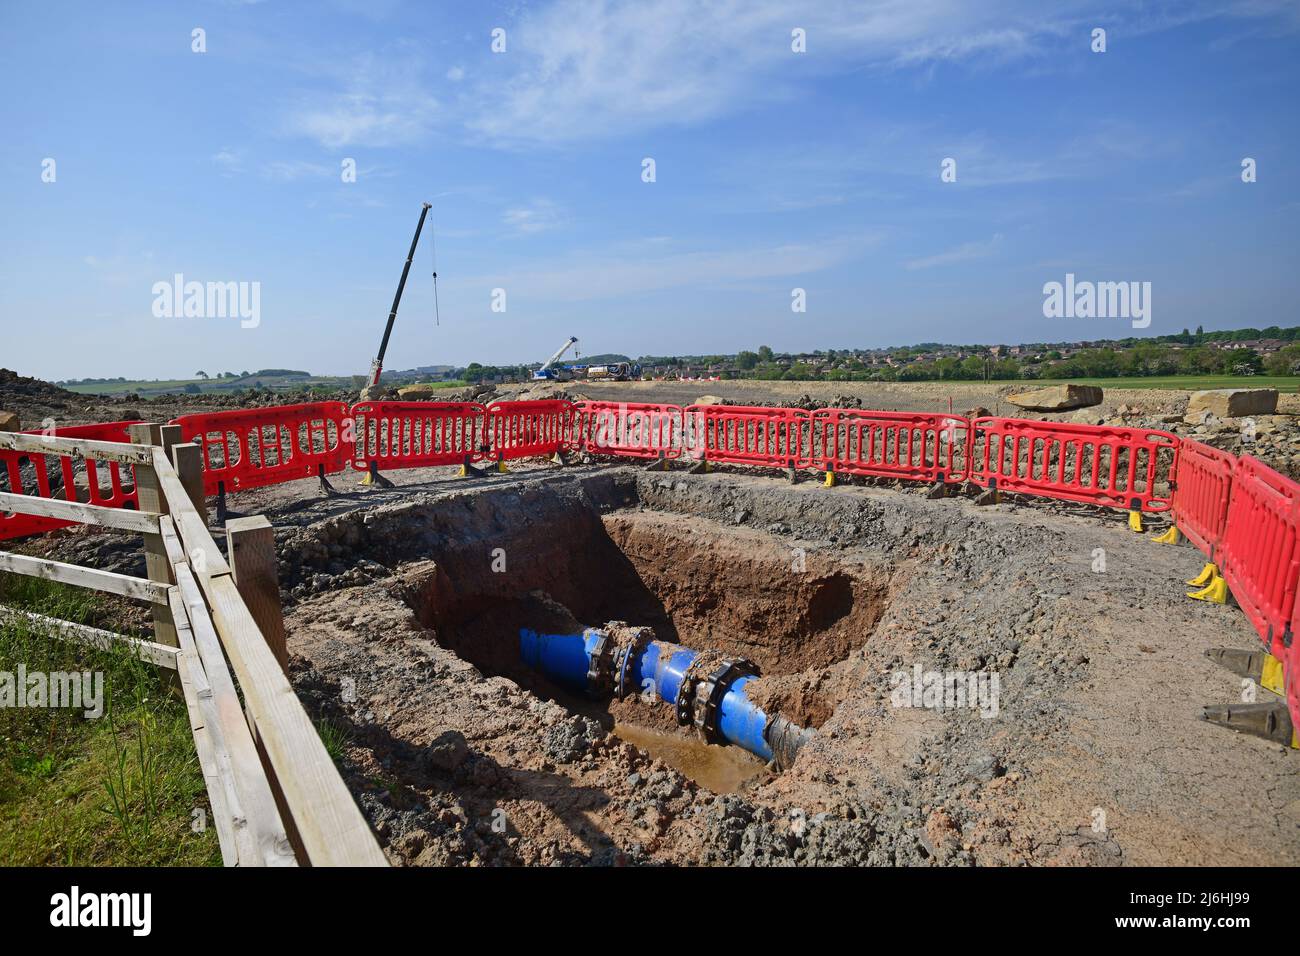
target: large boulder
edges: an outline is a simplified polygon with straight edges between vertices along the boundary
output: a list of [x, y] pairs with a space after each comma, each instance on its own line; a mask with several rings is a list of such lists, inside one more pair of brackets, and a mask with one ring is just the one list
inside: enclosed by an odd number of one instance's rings
[[725, 399], [715, 395], [702, 395], [697, 398], [693, 404], [699, 406], [723, 405], [726, 404]]
[[1006, 401], [1025, 410], [1047, 412], [1056, 412], [1098, 405], [1102, 402], [1103, 392], [1100, 387], [1074, 384], [1061, 384], [1008, 395]]
[[1277, 411], [1278, 395], [1277, 389], [1264, 388], [1260, 389], [1220, 389], [1197, 391], [1190, 396], [1184, 420], [1200, 424], [1208, 413], [1220, 419], [1257, 415], [1273, 414]]
[[431, 400], [438, 390], [433, 385], [425, 383], [418, 383], [399, 387], [396, 394], [401, 398], [407, 400]]
[[17, 413], [0, 410], [0, 431], [16, 432], [20, 430], [19, 418]]

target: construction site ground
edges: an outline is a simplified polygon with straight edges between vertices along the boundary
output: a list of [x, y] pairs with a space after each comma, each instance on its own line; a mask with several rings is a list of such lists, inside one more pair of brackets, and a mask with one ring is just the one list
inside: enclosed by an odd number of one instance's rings
[[[861, 480], [824, 488], [813, 473], [791, 486], [776, 472], [736, 469], [699, 475], [590, 460], [562, 468], [539, 460], [512, 465], [511, 473], [461, 480], [451, 468], [391, 472], [395, 488], [360, 487], [355, 472], [337, 476], [331, 497], [309, 479], [231, 496], [233, 514], [267, 514], [276, 530], [293, 684], [312, 716], [338, 735], [343, 774], [393, 862], [416, 865], [572, 864], [1235, 865], [1300, 863], [1300, 786], [1296, 752], [1201, 721], [1201, 704], [1240, 700], [1240, 680], [1204, 656], [1211, 647], [1259, 648], [1259, 639], [1239, 608], [1187, 600], [1183, 581], [1199, 572], [1203, 558], [1191, 545], [1163, 546], [1127, 529], [1123, 513], [1017, 497], [983, 508], [964, 496], [929, 501], [923, 487]], [[614, 703], [577, 697], [522, 667], [518, 629], [568, 630], [611, 620], [653, 626], [659, 638], [751, 658], [764, 670], [756, 694], [770, 707], [819, 730], [791, 770], [777, 775], [734, 748], [707, 747], [672, 722], [670, 708], [634, 698]], [[995, 672], [1000, 684], [995, 715], [975, 709], [894, 706], [894, 674], [927, 671]], [[136, 574], [145, 572], [137, 538], [72, 529], [13, 543], [13, 549]], [[142, 611], [117, 623], [144, 629]]]

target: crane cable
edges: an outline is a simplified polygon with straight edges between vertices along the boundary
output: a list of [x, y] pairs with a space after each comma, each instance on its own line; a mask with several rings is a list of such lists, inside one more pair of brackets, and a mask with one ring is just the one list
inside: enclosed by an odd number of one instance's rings
[[438, 275], [436, 265], [436, 231], [432, 221], [430, 224], [430, 242], [432, 254], [432, 268], [433, 290], [435, 302], [435, 325], [440, 327], [440, 313], [438, 301], [437, 281]]

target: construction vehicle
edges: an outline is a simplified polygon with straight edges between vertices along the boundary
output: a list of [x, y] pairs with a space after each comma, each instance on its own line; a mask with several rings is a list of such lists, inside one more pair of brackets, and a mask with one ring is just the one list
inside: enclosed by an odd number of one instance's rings
[[533, 380], [566, 380], [572, 377], [571, 368], [557, 367], [559, 361], [570, 348], [577, 344], [578, 338], [570, 336], [566, 342], [539, 368], [532, 373]]
[[[368, 383], [362, 391], [360, 397], [364, 401], [379, 397], [383, 363], [400, 302], [425, 220], [431, 205], [427, 202], [422, 204], [422, 208], [414, 235], [402, 272], [378, 352], [371, 364]], [[437, 273], [435, 268], [433, 274], [436, 302], [436, 285]]]
[[594, 365], [586, 367], [586, 378], [594, 380], [627, 381], [641, 377], [641, 366], [634, 363], [624, 362], [619, 362], [602, 365]]

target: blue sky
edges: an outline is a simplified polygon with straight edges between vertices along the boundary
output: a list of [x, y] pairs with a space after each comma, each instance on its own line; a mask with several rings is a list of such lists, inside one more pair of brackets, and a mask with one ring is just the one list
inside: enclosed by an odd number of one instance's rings
[[[5, 88], [0, 145], [0, 364], [43, 377], [165, 377], [276, 366], [362, 374], [375, 349], [422, 200], [433, 202], [442, 325], [435, 328], [428, 233], [420, 246], [389, 351], [387, 366], [540, 361], [572, 333], [585, 353], [669, 354], [877, 346], [921, 341], [1008, 342], [1124, 336], [1132, 331], [1124, 319], [1044, 319], [1042, 285], [1071, 273], [1096, 281], [1151, 281], [1153, 335], [1194, 327], [1298, 325], [1300, 8], [1296, 3], [886, 2], [690, 2], [406, 3], [387, 0], [265, 3], [5, 4], [0, 10], [0, 78]], [[153, 285], [178, 273], [193, 281], [260, 283], [260, 323], [243, 329], [236, 318], [155, 318]], [[1258, 182], [1241, 182], [1242, 158], [1257, 161]], [[940, 163], [956, 159], [957, 182], [940, 182]], [[1106, 53], [1090, 51], [1093, 28], [1106, 29]], [[806, 54], [790, 50], [793, 28], [806, 30]], [[791, 312], [794, 287], [806, 289], [807, 312]], [[506, 312], [491, 311], [492, 289], [506, 289]], [[343, 160], [356, 160], [357, 182], [342, 182]], [[655, 159], [656, 182], [642, 182], [643, 158]], [[193, 29], [205, 30], [206, 53], [192, 52]], [[493, 29], [505, 30], [506, 52], [491, 51]], [[42, 182], [43, 160], [53, 158], [56, 181]]]

